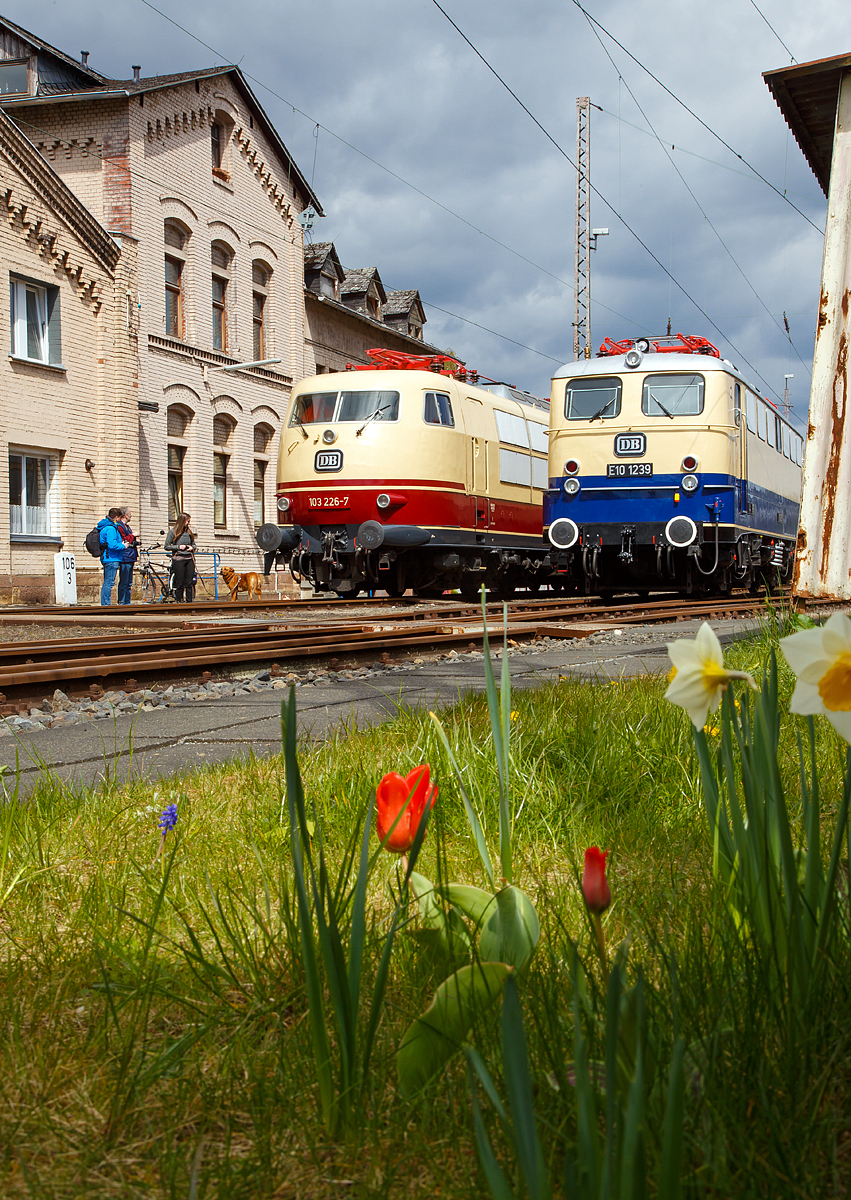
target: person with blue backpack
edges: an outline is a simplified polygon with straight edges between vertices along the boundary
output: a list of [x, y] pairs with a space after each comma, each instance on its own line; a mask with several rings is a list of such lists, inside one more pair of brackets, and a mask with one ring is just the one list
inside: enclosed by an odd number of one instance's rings
[[121, 508], [111, 508], [106, 517], [99, 522], [97, 528], [101, 549], [101, 559], [104, 575], [100, 601], [102, 606], [110, 606], [112, 589], [119, 571], [119, 566], [123, 562], [126, 545], [120, 531], [118, 523], [121, 516]]

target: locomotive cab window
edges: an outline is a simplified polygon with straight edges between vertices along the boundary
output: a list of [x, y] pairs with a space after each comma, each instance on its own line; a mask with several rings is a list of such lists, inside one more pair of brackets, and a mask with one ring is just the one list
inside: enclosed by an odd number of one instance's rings
[[616, 377], [589, 378], [572, 379], [567, 385], [565, 397], [565, 415], [568, 420], [578, 420], [609, 419], [619, 416], [621, 409], [622, 381]]
[[704, 406], [704, 380], [702, 375], [669, 375], [648, 375], [644, 381], [642, 395], [642, 411], [643, 415], [673, 418], [680, 416], [692, 416], [702, 413]]
[[395, 391], [375, 390], [305, 393], [296, 399], [289, 422], [290, 427], [317, 423], [383, 421], [398, 421], [399, 393]]
[[424, 398], [423, 418], [425, 423], [449, 427], [454, 427], [454, 421], [451, 404], [450, 397], [444, 393], [426, 392]]

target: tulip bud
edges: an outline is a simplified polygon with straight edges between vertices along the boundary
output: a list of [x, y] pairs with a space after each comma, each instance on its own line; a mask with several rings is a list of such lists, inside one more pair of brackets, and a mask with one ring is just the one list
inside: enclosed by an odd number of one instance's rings
[[590, 911], [596, 915], [600, 915], [607, 909], [611, 902], [611, 894], [605, 873], [606, 859], [609, 851], [602, 852], [596, 847], [592, 847], [585, 850], [584, 867], [581, 883], [585, 901]]

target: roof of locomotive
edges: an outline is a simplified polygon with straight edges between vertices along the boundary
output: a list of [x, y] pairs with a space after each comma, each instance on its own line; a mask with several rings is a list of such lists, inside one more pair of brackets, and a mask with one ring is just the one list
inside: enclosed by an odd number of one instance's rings
[[606, 376], [614, 374], [655, 373], [671, 372], [690, 373], [725, 372], [737, 378], [755, 393], [761, 396], [760, 392], [731, 361], [706, 354], [682, 353], [648, 353], [643, 354], [640, 362], [635, 368], [626, 364], [626, 355], [610, 355], [567, 363], [554, 373], [553, 379], [564, 379], [582, 376]]
[[545, 412], [549, 411], [550, 403], [548, 398], [543, 399], [507, 385], [493, 385], [484, 380], [476, 384], [437, 372], [424, 370], [365, 370], [332, 372], [300, 380], [296, 387], [302, 389], [307, 382], [316, 389], [359, 390], [369, 390], [381, 386], [401, 389], [406, 386], [441, 388], [451, 381], [460, 387], [488, 392], [491, 400], [512, 399], [525, 406], [539, 408]]

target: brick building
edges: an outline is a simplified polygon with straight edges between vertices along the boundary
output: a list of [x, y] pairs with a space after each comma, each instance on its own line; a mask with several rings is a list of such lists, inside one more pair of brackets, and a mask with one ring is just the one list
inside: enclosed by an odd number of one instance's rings
[[[423, 312], [417, 292], [386, 293], [376, 269], [345, 271], [331, 242], [305, 247], [299, 215], [311, 204], [319, 216], [322, 208], [236, 66], [162, 76], [109, 79], [73, 58], [0, 18], [0, 107], [28, 141], [41, 155], [41, 188], [76, 204], [80, 267], [75, 285], [63, 276], [60, 287], [93, 288], [86, 333], [74, 316], [74, 358], [64, 352], [61, 377], [52, 361], [38, 368], [10, 359], [11, 380], [2, 401], [11, 446], [0, 467], [6, 471], [20, 445], [37, 445], [7, 415], [39, 412], [39, 428], [55, 430], [52, 466], [50, 535], [80, 555], [84, 534], [112, 504], [130, 504], [142, 542], [154, 542], [182, 510], [191, 513], [201, 548], [244, 571], [261, 562], [253, 531], [266, 520], [274, 520], [277, 447], [292, 385], [304, 376], [367, 361], [372, 345], [417, 352], [434, 351], [422, 342]], [[0, 543], [0, 572], [8, 575], [0, 600], [12, 598], [11, 575], [33, 573], [46, 597], [48, 560], [58, 541], [25, 551], [11, 533], [10, 552]], [[20, 262], [9, 250], [9, 275], [34, 279], [49, 305], [49, 285]], [[86, 443], [83, 475], [70, 447]], [[209, 572], [213, 560], [200, 558], [198, 567]]]
[[[128, 331], [126, 294], [135, 288], [135, 248], [112, 238], [9, 119], [0, 110], [0, 174], [4, 220], [0, 224], [0, 253], [8, 285], [0, 288], [0, 327], [8, 331], [8, 354], [0, 355], [0, 484], [10, 503], [0, 506], [0, 603], [52, 600], [54, 575], [53, 555], [63, 547], [80, 552], [83, 539], [118, 495], [131, 500], [138, 492], [138, 422], [136, 408], [136, 346]], [[92, 559], [92, 577], [101, 574]]]

